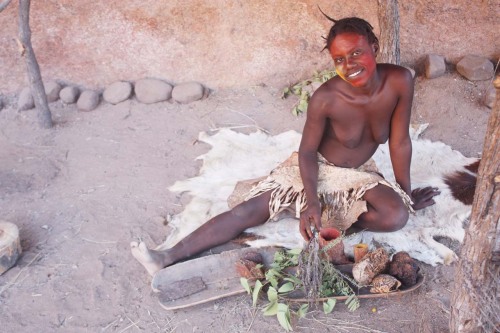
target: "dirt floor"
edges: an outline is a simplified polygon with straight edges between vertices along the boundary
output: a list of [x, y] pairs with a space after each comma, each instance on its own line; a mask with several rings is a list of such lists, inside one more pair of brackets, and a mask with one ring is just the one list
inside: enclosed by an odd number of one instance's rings
[[[2, 332], [283, 332], [275, 317], [264, 317], [260, 311], [252, 309], [250, 296], [236, 296], [180, 311], [166, 311], [161, 308], [149, 285], [150, 277], [130, 253], [129, 242], [140, 237], [150, 245], [161, 243], [167, 232], [166, 217], [181, 211], [190, 198], [170, 193], [167, 188], [177, 180], [195, 176], [200, 165], [194, 158], [207, 151], [208, 146], [195, 143], [199, 132], [231, 126], [252, 130], [259, 126], [274, 134], [291, 129], [301, 131], [305, 117], [294, 117], [290, 111], [295, 99], [280, 100], [281, 89], [262, 85], [240, 90], [214, 91], [207, 99], [186, 105], [165, 102], [152, 105], [140, 104], [134, 99], [115, 105], [103, 103], [93, 112], [78, 112], [75, 105], [63, 105], [60, 101], [50, 104], [57, 126], [49, 130], [39, 129], [35, 110], [17, 112], [12, 97], [0, 114], [0, 197], [1, 219], [19, 225], [24, 251], [17, 265], [0, 277], [0, 316]], [[399, 298], [362, 300], [360, 309], [351, 313], [340, 303], [330, 316], [316, 310], [295, 324], [296, 332], [447, 332], [454, 267], [421, 265], [427, 280], [419, 290]], [[480, 154], [489, 111], [480, 101], [489, 82], [470, 83], [454, 73], [448, 73], [430, 81], [417, 76], [413, 117], [415, 122], [431, 123], [423, 137], [444, 142], [472, 158]]]

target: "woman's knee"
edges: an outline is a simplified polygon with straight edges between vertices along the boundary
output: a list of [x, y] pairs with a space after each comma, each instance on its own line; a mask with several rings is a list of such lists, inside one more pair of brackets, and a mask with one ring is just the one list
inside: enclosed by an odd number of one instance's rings
[[404, 206], [400, 206], [396, 207], [392, 207], [387, 213], [385, 219], [385, 227], [388, 232], [396, 231], [402, 229], [407, 223], [409, 216], [408, 209]]

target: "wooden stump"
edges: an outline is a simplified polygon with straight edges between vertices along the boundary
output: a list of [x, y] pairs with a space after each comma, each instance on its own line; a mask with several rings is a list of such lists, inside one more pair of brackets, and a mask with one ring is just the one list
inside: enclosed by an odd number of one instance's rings
[[0, 275], [5, 272], [13, 266], [14, 266], [18, 258], [22, 251], [19, 236], [19, 232], [17, 226], [11, 223], [3, 221], [0, 221]]

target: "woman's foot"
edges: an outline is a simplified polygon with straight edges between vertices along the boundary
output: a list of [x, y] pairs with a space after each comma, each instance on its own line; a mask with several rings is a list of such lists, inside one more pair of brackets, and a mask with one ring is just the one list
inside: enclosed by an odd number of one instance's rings
[[151, 276], [152, 276], [157, 272], [167, 266], [171, 264], [171, 263], [167, 254], [153, 250], [148, 249], [144, 242], [136, 242], [134, 241], [130, 243], [132, 255], [143, 265]]

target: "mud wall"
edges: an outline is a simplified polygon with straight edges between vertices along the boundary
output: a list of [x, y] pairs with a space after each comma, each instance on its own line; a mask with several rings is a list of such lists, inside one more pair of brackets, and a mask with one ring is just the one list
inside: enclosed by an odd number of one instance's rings
[[[324, 43], [321, 37], [327, 34], [330, 24], [317, 9], [317, 5], [333, 17], [358, 16], [369, 20], [378, 34], [377, 0], [346, 0], [340, 1], [318, 0], [286, 1], [198, 0], [120, 0], [94, 1], [46, 0], [32, 2], [31, 14], [32, 40], [44, 77], [48, 79], [58, 79], [91, 87], [99, 87], [117, 80], [134, 80], [144, 77], [158, 77], [175, 83], [194, 80], [199, 81], [211, 88], [238, 87], [263, 84], [280, 87], [308, 76], [315, 70], [330, 66], [330, 60], [327, 52], [320, 53]], [[447, 0], [400, 1], [402, 63], [414, 65], [427, 53], [435, 53], [443, 55], [453, 62], [469, 53], [484, 55], [494, 60], [500, 53], [495, 33], [498, 29], [499, 3], [494, 0], [459, 0], [451, 3]], [[0, 14], [0, 93], [14, 92], [27, 84], [24, 63], [15, 40], [17, 36], [17, 2], [13, 0], [9, 7]]]

